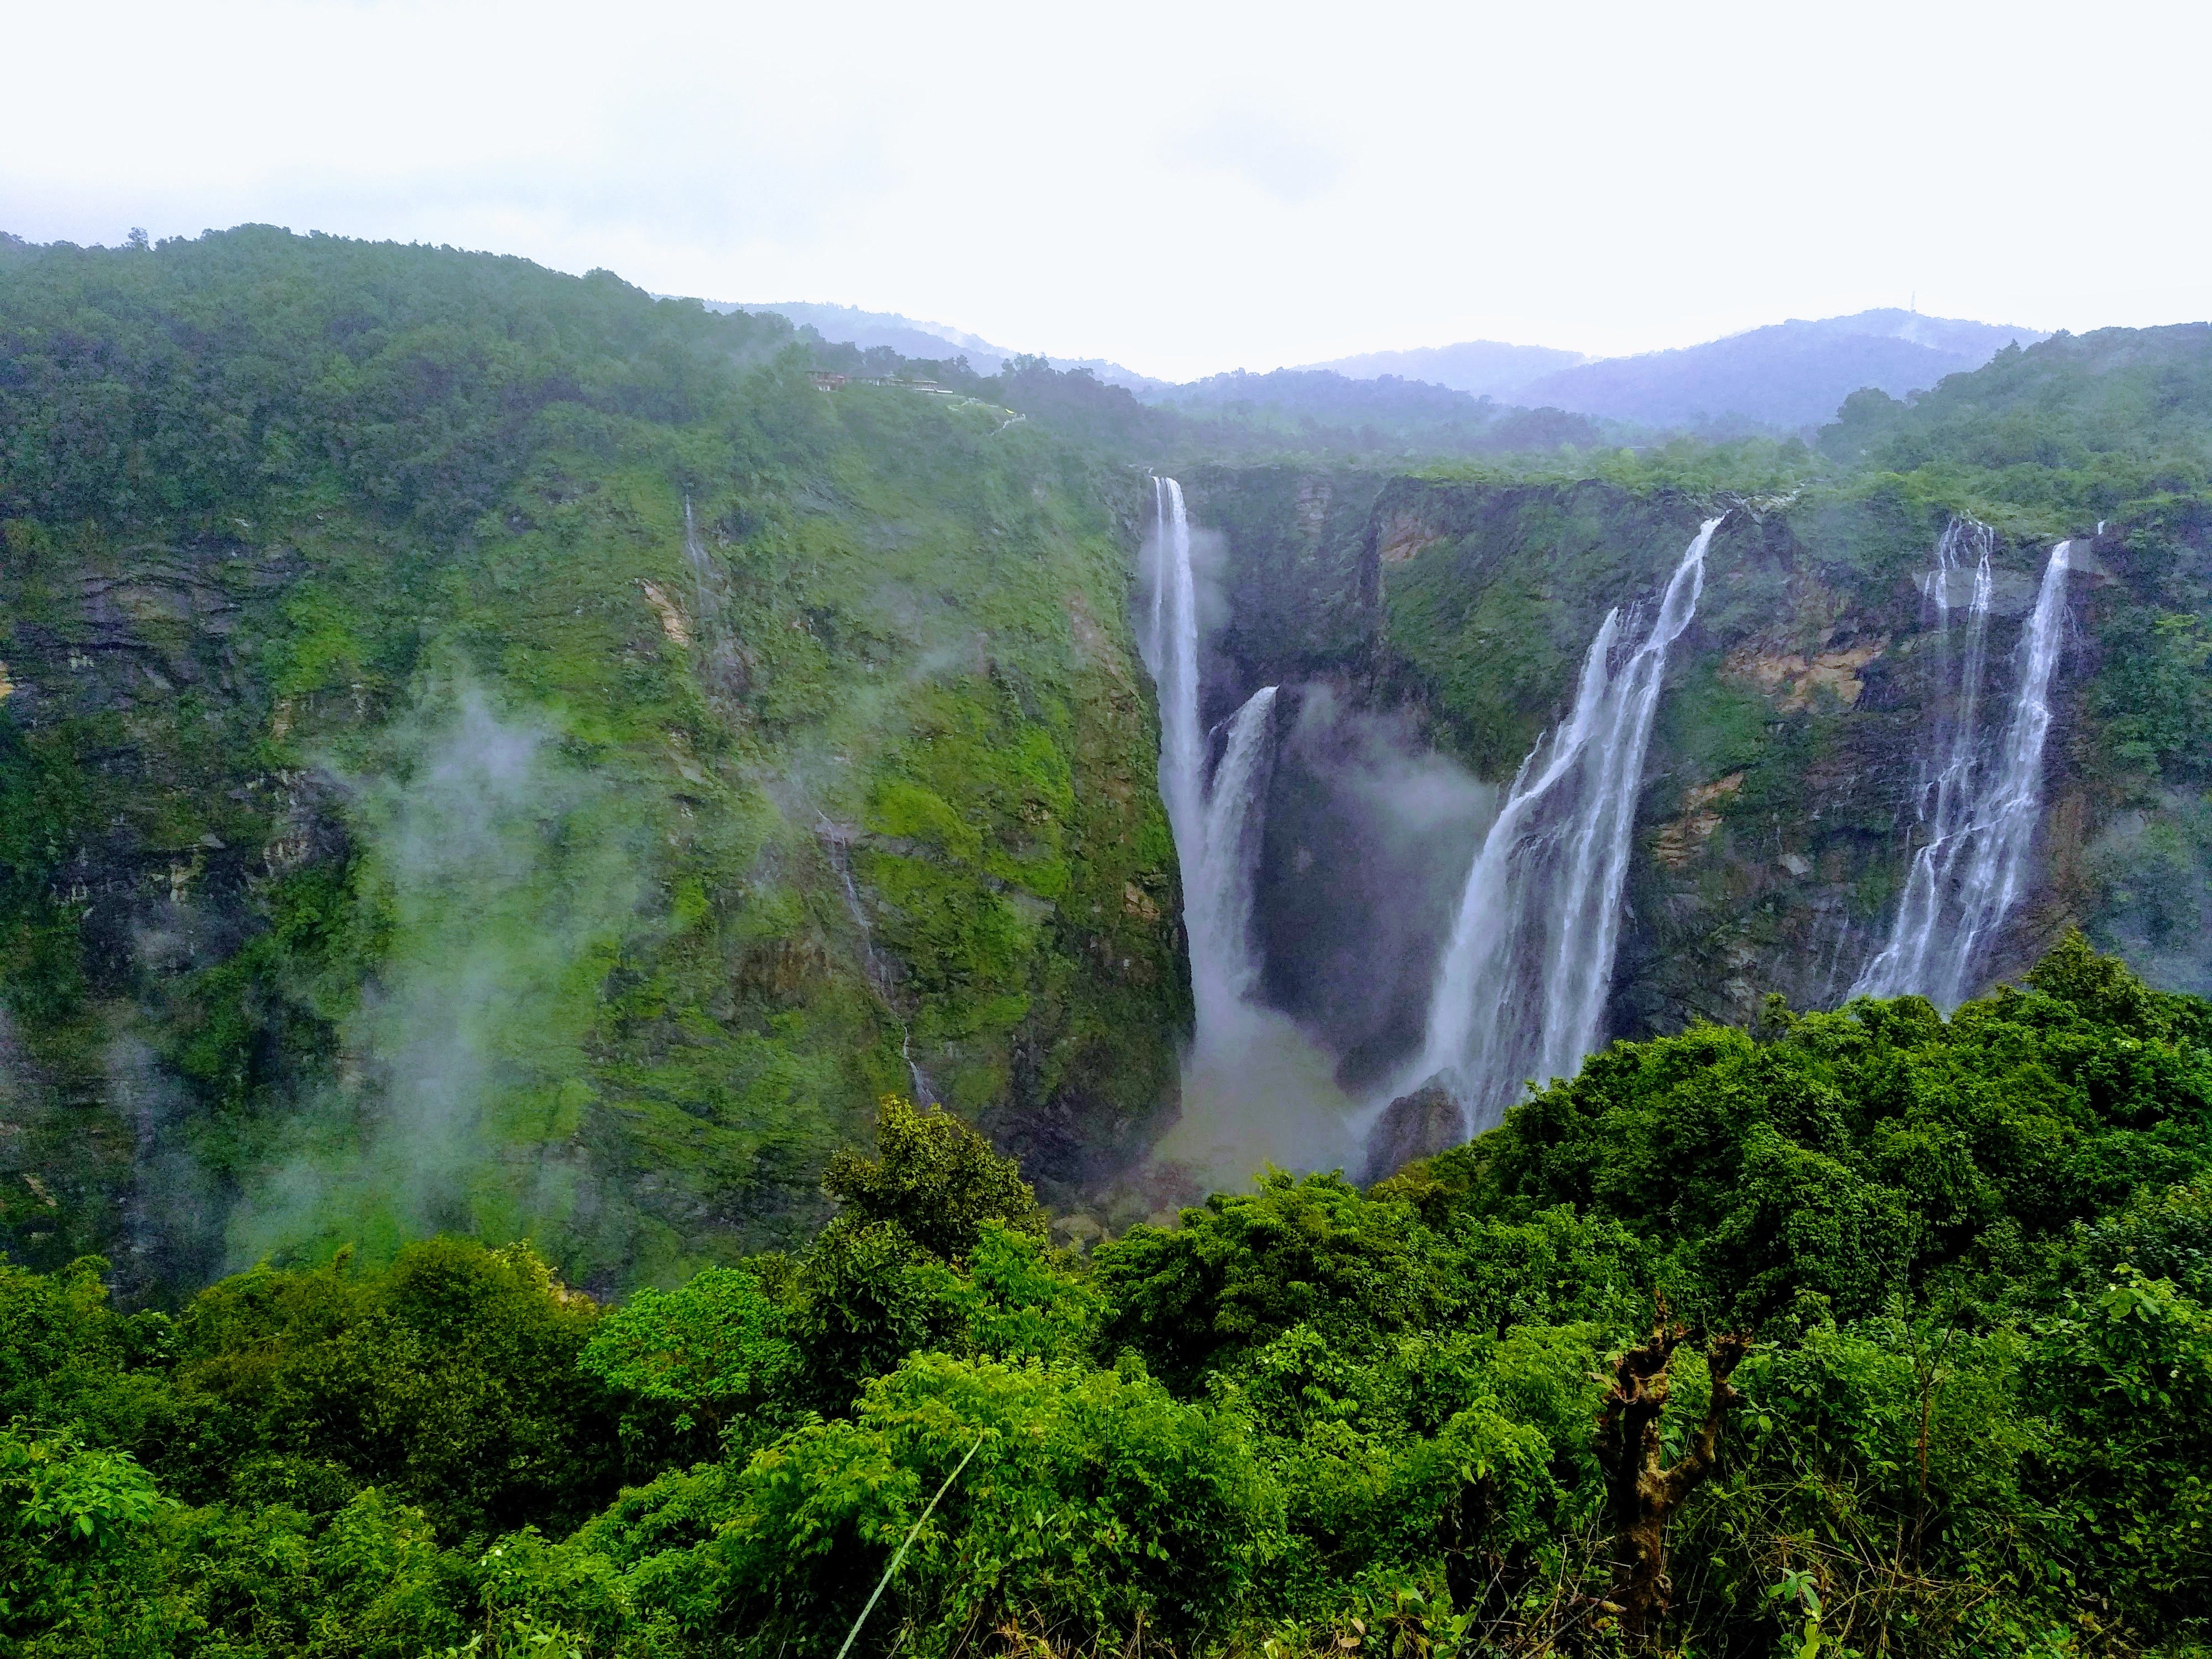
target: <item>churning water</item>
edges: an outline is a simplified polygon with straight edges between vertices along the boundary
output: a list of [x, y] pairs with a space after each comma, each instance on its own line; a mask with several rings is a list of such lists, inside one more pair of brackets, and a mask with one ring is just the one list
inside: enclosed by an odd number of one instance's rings
[[1330, 1062], [1287, 1017], [1257, 1002], [1261, 966], [1252, 942], [1256, 872], [1273, 744], [1274, 686], [1255, 691], [1228, 720], [1220, 759], [1209, 769], [1212, 744], [1200, 713], [1200, 625], [1190, 526], [1178, 483], [1158, 478], [1149, 611], [1139, 642], [1158, 690], [1161, 726], [1159, 783], [1180, 864], [1194, 1013], [1194, 1041], [1183, 1070], [1183, 1115], [1161, 1151], [1217, 1178], [1243, 1182], [1263, 1161], [1316, 1168], [1343, 1158], [1345, 1102], [1333, 1082]]

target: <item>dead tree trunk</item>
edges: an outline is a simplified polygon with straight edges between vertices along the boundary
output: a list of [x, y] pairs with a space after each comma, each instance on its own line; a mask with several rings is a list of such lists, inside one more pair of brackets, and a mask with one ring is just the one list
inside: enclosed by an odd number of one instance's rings
[[1707, 1355], [1713, 1390], [1707, 1413], [1684, 1455], [1662, 1468], [1658, 1424], [1669, 1394], [1671, 1355], [1686, 1334], [1684, 1326], [1668, 1323], [1663, 1303], [1651, 1338], [1620, 1357], [1597, 1424], [1597, 1455], [1607, 1480], [1609, 1516], [1615, 1533], [1615, 1570], [1610, 1601], [1619, 1615], [1623, 1634], [1634, 1647], [1648, 1647], [1661, 1632], [1672, 1590], [1666, 1568], [1666, 1531], [1672, 1516], [1712, 1470], [1723, 1414], [1741, 1398], [1729, 1380], [1751, 1344], [1747, 1334], [1723, 1335], [1714, 1340]]

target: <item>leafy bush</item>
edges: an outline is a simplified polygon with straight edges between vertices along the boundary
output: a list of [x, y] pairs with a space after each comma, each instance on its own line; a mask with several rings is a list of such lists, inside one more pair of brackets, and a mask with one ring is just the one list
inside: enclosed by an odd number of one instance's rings
[[[2212, 1620], [2201, 1539], [2212, 1516], [2212, 1316], [2203, 1299], [2212, 1121], [2212, 1006], [2158, 992], [2069, 939], [2028, 979], [1944, 1018], [1914, 998], [1615, 1046], [1480, 1138], [1361, 1192], [1335, 1176], [1275, 1176], [1076, 1257], [1049, 1249], [1020, 1171], [949, 1115], [886, 1101], [872, 1155], [841, 1158], [830, 1182], [842, 1210], [798, 1256], [758, 1256], [602, 1313], [525, 1251], [434, 1240], [380, 1269], [256, 1270], [209, 1287], [170, 1322], [110, 1309], [94, 1261], [49, 1277], [0, 1267], [0, 1383], [19, 1419], [0, 1439], [0, 1634], [28, 1654], [787, 1656], [835, 1653], [881, 1583], [854, 1652], [1130, 1651], [1430, 1656], [1650, 1646], [1750, 1653], [2185, 1652]], [[1624, 1518], [1621, 1470], [1698, 1476], [1656, 1496], [1660, 1553]], [[1605, 1436], [1631, 1376], [1654, 1416], [1644, 1466]]]

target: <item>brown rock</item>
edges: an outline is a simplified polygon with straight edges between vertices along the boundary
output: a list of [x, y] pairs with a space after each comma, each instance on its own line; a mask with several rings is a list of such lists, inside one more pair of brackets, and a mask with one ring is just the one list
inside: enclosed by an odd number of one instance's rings
[[1431, 1079], [1413, 1092], [1393, 1100], [1369, 1134], [1366, 1179], [1370, 1183], [1386, 1178], [1406, 1165], [1466, 1141], [1466, 1117], [1456, 1098], [1437, 1079]]
[[1445, 538], [1417, 513], [1401, 511], [1384, 517], [1376, 530], [1377, 555], [1381, 563], [1388, 565], [1407, 562], [1425, 549]]
[[1705, 785], [1691, 787], [1682, 797], [1682, 816], [1661, 826], [1653, 837], [1653, 855], [1656, 862], [1670, 871], [1681, 871], [1720, 825], [1722, 820], [1717, 804], [1739, 792], [1746, 775], [1740, 770]]

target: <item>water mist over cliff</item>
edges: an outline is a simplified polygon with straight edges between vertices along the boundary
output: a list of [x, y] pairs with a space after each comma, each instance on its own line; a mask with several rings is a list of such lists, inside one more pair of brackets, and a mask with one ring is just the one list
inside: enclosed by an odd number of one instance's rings
[[[1184, 526], [1164, 487], [1138, 621], [1176, 614], [1179, 533], [1191, 537], [1188, 652], [1156, 651], [1171, 684], [1195, 686], [1184, 740], [1213, 776], [1249, 697], [1268, 687], [1269, 757], [1245, 826], [1257, 849], [1236, 865], [1237, 995], [1218, 998], [1190, 1057], [1177, 1146], [1215, 1131], [1297, 1168], [1334, 1164], [1376, 1176], [1496, 1121], [1530, 1082], [1571, 1075], [1604, 1040], [1754, 1019], [1770, 992], [1802, 1008], [1836, 1006], [1879, 972], [1949, 1005], [2034, 960], [2085, 878], [2074, 762], [2047, 738], [2080, 711], [2056, 690], [2070, 593], [2086, 630], [2118, 580], [2110, 540], [2017, 550], [1968, 519], [1909, 520], [1881, 510], [1640, 495], [1601, 483], [1504, 486], [1265, 468], [1194, 474]], [[1300, 1073], [1251, 1099], [1254, 1064], [1287, 1031]], [[1186, 852], [1183, 868], [1218, 900], [1230, 890]], [[1194, 927], [1194, 978], [1214, 946]], [[1163, 685], [1164, 754], [1178, 741]], [[1206, 1054], [1243, 1057], [1205, 1077]]]
[[1240, 1180], [1265, 1162], [1314, 1166], [1340, 1157], [1342, 1106], [1326, 1058], [1286, 1017], [1256, 1002], [1261, 969], [1253, 939], [1255, 885], [1265, 796], [1273, 761], [1274, 685], [1255, 690], [1218, 730], [1223, 741], [1218, 761], [1201, 712], [1201, 602], [1191, 530], [1178, 483], [1162, 477], [1155, 481], [1155, 518], [1145, 561], [1148, 588], [1139, 643], [1158, 692], [1161, 732], [1159, 783], [1182, 875], [1184, 921], [1195, 1019], [1192, 1043], [1184, 1062], [1182, 1118], [1162, 1147], [1164, 1156], [1219, 1178]]

